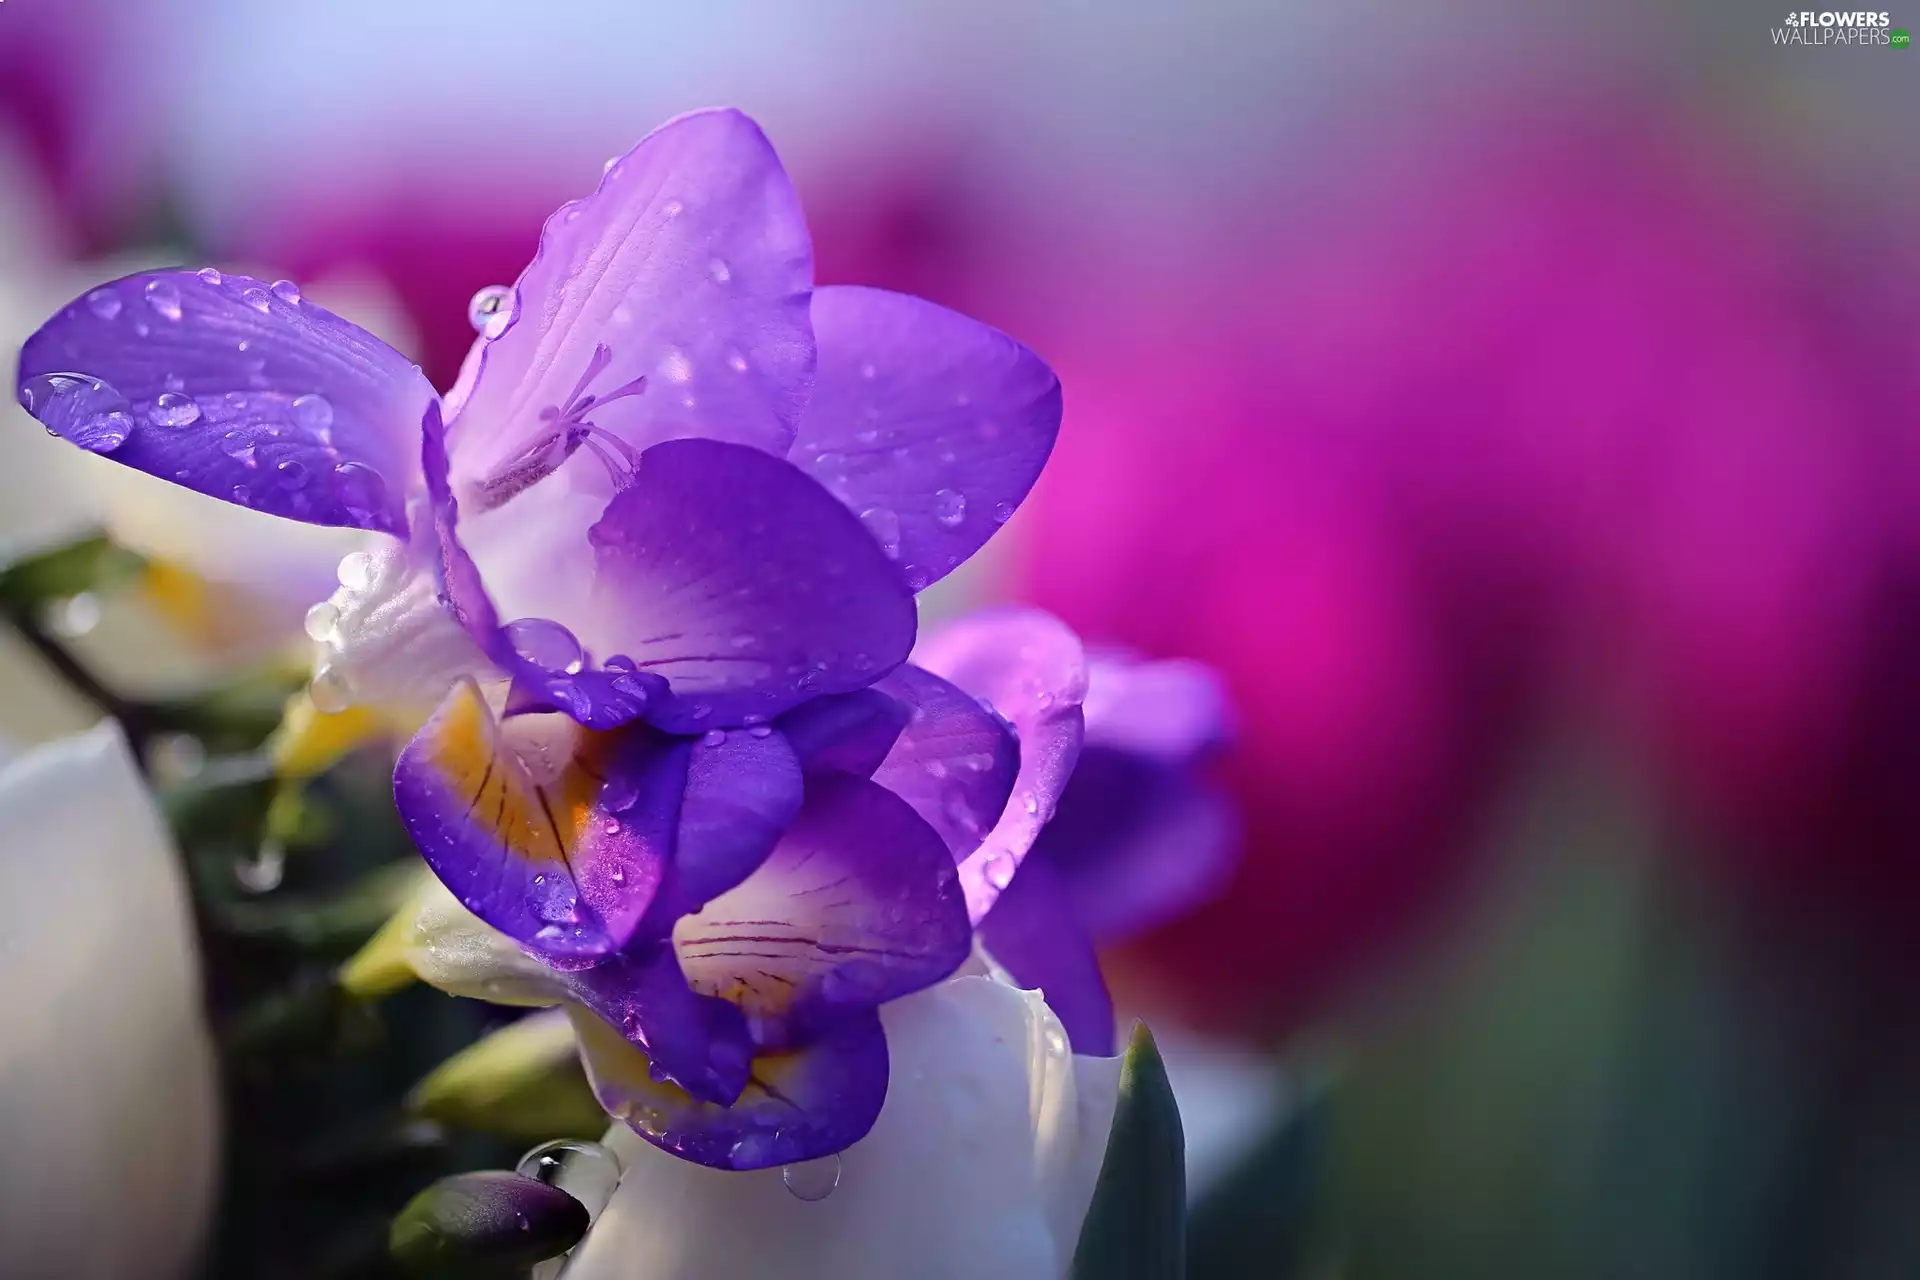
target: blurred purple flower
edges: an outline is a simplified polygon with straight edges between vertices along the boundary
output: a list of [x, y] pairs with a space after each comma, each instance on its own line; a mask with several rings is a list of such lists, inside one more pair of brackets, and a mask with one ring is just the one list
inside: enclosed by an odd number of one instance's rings
[[[391, 708], [437, 708], [397, 760], [394, 798], [426, 861], [466, 908], [522, 949], [527, 987], [571, 1000], [589, 1054], [611, 1042], [644, 1061], [637, 1081], [618, 1066], [595, 1074], [604, 1098], [661, 1145], [699, 1162], [745, 1169], [838, 1151], [871, 1126], [885, 1091], [886, 1051], [876, 1006], [945, 978], [966, 956], [972, 928], [1045, 822], [1036, 807], [1002, 817], [1006, 794], [971, 792], [986, 839], [957, 864], [937, 831], [869, 775], [892, 745], [916, 767], [960, 768], [919, 736], [936, 724], [965, 742], [1005, 727], [932, 675], [898, 672], [916, 631], [913, 595], [975, 552], [1020, 504], [1051, 449], [1061, 396], [1049, 367], [1004, 335], [918, 299], [865, 288], [812, 289], [810, 243], [793, 189], [761, 131], [738, 112], [681, 116], [609, 166], [597, 192], [549, 218], [539, 252], [513, 289], [483, 291], [479, 339], [444, 403], [403, 356], [300, 297], [297, 287], [201, 271], [149, 272], [87, 293], [29, 338], [21, 357], [21, 400], [56, 436], [201, 493], [290, 518], [389, 536], [341, 564], [342, 591], [308, 618], [331, 655], [312, 687], [322, 711], [358, 698]], [[1013, 630], [1006, 653], [968, 655], [1006, 714], [1019, 721], [1040, 680], [1056, 708], [1078, 707], [1078, 643], [1054, 624]], [[1044, 703], [1019, 764], [1025, 796], [1051, 806], [1079, 742], [1050, 751]], [[926, 728], [868, 685], [912, 680]]]

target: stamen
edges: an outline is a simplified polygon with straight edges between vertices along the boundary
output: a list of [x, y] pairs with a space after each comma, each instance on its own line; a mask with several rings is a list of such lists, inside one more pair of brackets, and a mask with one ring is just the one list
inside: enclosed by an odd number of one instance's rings
[[638, 452], [616, 434], [584, 420], [586, 413], [617, 400], [638, 396], [646, 390], [647, 378], [643, 374], [599, 396], [587, 392], [592, 381], [609, 367], [614, 356], [609, 345], [597, 343], [584, 370], [563, 405], [542, 407], [537, 416], [554, 427], [477, 486], [479, 510], [494, 510], [558, 470], [585, 444], [607, 469], [617, 488], [626, 484], [638, 462]]

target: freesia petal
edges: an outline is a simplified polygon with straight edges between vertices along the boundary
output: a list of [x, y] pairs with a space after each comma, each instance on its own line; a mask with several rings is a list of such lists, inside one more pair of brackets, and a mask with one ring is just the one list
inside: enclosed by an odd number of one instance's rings
[[1011, 793], [1019, 763], [1019, 746], [1005, 723], [964, 690], [910, 663], [897, 669], [876, 686], [911, 709], [908, 724], [873, 777], [910, 804], [943, 838], [957, 862], [971, 854], [1000, 818]]
[[683, 743], [678, 747], [687, 757], [672, 867], [642, 930], [649, 937], [667, 937], [677, 919], [742, 883], [764, 861], [800, 809], [805, 789], [800, 765], [782, 733], [715, 730], [694, 743]]
[[589, 1011], [588, 1019], [603, 1023], [648, 1056], [651, 1073], [664, 1083], [705, 1102], [725, 1106], [735, 1101], [747, 1083], [754, 1046], [742, 1013], [729, 1003], [692, 990], [681, 972], [671, 945], [662, 940], [637, 943], [594, 967], [570, 974], [568, 982], [574, 997]]
[[1039, 476], [1057, 434], [1063, 408], [1059, 381], [1046, 363], [1016, 341], [985, 325], [919, 298], [872, 288], [840, 286], [820, 289], [814, 294], [812, 316], [819, 353], [818, 377], [791, 456], [865, 519], [917, 590], [936, 581], [973, 554], [1011, 517]]
[[744, 1010], [760, 1045], [779, 1046], [849, 1007], [870, 1007], [932, 984], [954, 971], [968, 957], [971, 935], [952, 859], [937, 836], [904, 802], [876, 783], [844, 774], [813, 778], [800, 814], [758, 871], [736, 888], [676, 923], [673, 938], [682, 969], [693, 989], [725, 999]]
[[[636, 930], [664, 876], [685, 777], [684, 756], [646, 729], [601, 733], [518, 718], [502, 727], [472, 680], [462, 680], [400, 755], [394, 774], [395, 802], [414, 842], [436, 874], [481, 919], [553, 961], [576, 961], [615, 951]], [[535, 753], [518, 751], [509, 739], [516, 728], [548, 735]], [[552, 760], [552, 776], [536, 777], [523, 756]]]
[[573, 1017], [588, 1075], [604, 1107], [650, 1143], [686, 1162], [727, 1171], [757, 1170], [808, 1160], [842, 1151], [869, 1133], [889, 1091], [887, 1043], [878, 1015], [869, 1010], [848, 1014], [807, 1047], [793, 1052], [762, 1054], [753, 1061], [747, 1086], [730, 1106], [699, 1100], [674, 1085], [654, 1080], [653, 1060], [593, 1014], [581, 1009]]
[[[564, 205], [545, 223], [538, 252], [516, 284], [511, 322], [483, 351], [481, 366], [450, 433], [456, 480], [463, 489], [509, 469], [551, 428], [540, 411], [565, 409], [589, 364], [601, 366], [583, 392], [598, 397], [590, 420], [638, 452], [662, 440], [691, 436], [734, 441], [784, 456], [811, 385], [815, 358], [809, 313], [813, 254], [797, 196], [770, 144], [755, 123], [736, 110], [713, 110], [684, 115], [659, 127], [608, 169], [591, 197]], [[607, 393], [645, 378], [644, 391], [613, 398]], [[595, 475], [591, 457], [570, 464], [587, 478]]]
[[15, 1171], [0, 1205], [0, 1271], [21, 1276], [172, 1277], [189, 1274], [215, 1198], [219, 1113], [214, 1054], [204, 1020], [198, 958], [181, 861], [118, 729], [111, 724], [38, 748], [0, 767], [0, 820], [7, 834], [0, 864], [0, 931], [0, 1012], [7, 1046], [0, 1054], [0, 1129]]
[[656, 1150], [620, 1126], [604, 1139], [625, 1166], [621, 1184], [568, 1265], [569, 1280], [704, 1280], [740, 1276], [831, 1276], [841, 1280], [973, 1280], [1059, 1280], [1066, 1272], [1104, 1151], [1117, 1095], [1117, 1061], [1072, 1057], [1058, 1025], [1039, 998], [984, 977], [954, 979], [886, 1006], [881, 1014], [893, 1067], [884, 1106], [870, 1133], [840, 1155], [839, 1183], [825, 1199], [804, 1201], [791, 1194], [779, 1169], [737, 1174], [703, 1169]]
[[1110, 1057], [1115, 1051], [1114, 1009], [1092, 941], [1083, 922], [1074, 914], [1057, 870], [1042, 857], [1030, 857], [980, 925], [981, 940], [990, 955], [1024, 988], [1039, 990], [1064, 1027], [1075, 1053]]
[[1078, 638], [1057, 619], [1037, 609], [1007, 608], [976, 613], [933, 636], [916, 656], [918, 664], [989, 703], [1013, 725], [1019, 739], [1020, 761], [1011, 799], [991, 833], [959, 867], [974, 921], [984, 919], [994, 900], [1011, 880], [1055, 809], [1073, 771], [1085, 735], [1081, 704], [1087, 690], [1086, 660]]
[[1109, 653], [1089, 654], [1087, 695], [1083, 706], [1088, 743], [1121, 749], [1174, 764], [1187, 764], [1225, 745], [1232, 732], [1231, 700], [1221, 675], [1203, 663], [1185, 659], [1147, 661]]
[[559, 974], [523, 951], [513, 941], [475, 916], [435, 878], [423, 891], [406, 950], [407, 963], [421, 980], [452, 995], [517, 1006], [544, 1007], [559, 1003], [569, 994]]
[[814, 696], [862, 688], [907, 657], [918, 624], [912, 598], [856, 519], [794, 466], [751, 449], [705, 440], [680, 440], [656, 446], [643, 456], [632, 484], [614, 499], [592, 533], [596, 562], [593, 623], [583, 636], [596, 651], [625, 654], [641, 671], [666, 678], [670, 693], [647, 706], [647, 720], [670, 731], [685, 733], [768, 719]]
[[56, 435], [133, 468], [220, 499], [313, 524], [357, 527], [405, 535], [405, 498], [416, 474], [419, 422], [435, 394], [417, 367], [378, 338], [299, 297], [293, 288], [207, 270], [140, 273], [101, 287], [63, 309], [26, 342], [20, 357], [19, 390], [22, 404]]
[[1073, 915], [1095, 939], [1112, 942], [1163, 923], [1209, 900], [1225, 888], [1240, 850], [1240, 830], [1234, 807], [1226, 796], [1184, 767], [1090, 742], [1083, 750], [1055, 817], [1039, 838], [1028, 865], [1045, 861], [1055, 870]]
[[910, 715], [909, 707], [875, 687], [815, 698], [782, 715], [777, 724], [807, 771], [832, 771], [870, 777], [892, 749]]

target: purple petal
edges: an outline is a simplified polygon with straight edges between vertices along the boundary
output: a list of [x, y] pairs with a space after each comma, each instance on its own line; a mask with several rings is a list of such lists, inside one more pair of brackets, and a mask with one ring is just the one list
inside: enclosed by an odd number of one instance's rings
[[759, 1044], [771, 1048], [787, 1044], [848, 1008], [868, 1008], [931, 985], [954, 971], [969, 954], [970, 928], [952, 859], [934, 832], [902, 801], [874, 782], [844, 775], [819, 775], [809, 781], [806, 805], [764, 864], [746, 882], [675, 925], [674, 942], [687, 981], [697, 991], [722, 997], [744, 1009]]
[[1027, 866], [1046, 863], [1055, 874], [1075, 916], [1096, 940], [1117, 941], [1168, 921], [1217, 896], [1224, 889], [1239, 853], [1239, 825], [1228, 799], [1184, 767], [1090, 743], [1084, 748], [1056, 815], [1040, 837]]
[[1230, 699], [1221, 676], [1205, 664], [1183, 659], [1143, 661], [1124, 654], [1100, 653], [1090, 655], [1084, 710], [1088, 743], [1110, 746], [1175, 764], [1186, 764], [1225, 745], [1231, 733]]
[[666, 730], [683, 733], [768, 719], [812, 697], [865, 687], [905, 658], [918, 625], [913, 600], [857, 520], [794, 466], [751, 449], [702, 439], [656, 445], [643, 456], [632, 484], [616, 497], [590, 535], [597, 555], [591, 631], [597, 650], [628, 655], [640, 669], [666, 678], [670, 692], [648, 705], [647, 719]]
[[911, 713], [904, 704], [875, 687], [815, 698], [784, 714], [776, 726], [792, 745], [806, 772], [829, 771], [869, 777], [893, 748]]
[[791, 456], [864, 518], [916, 590], [938, 580], [980, 548], [1013, 514], [1034, 484], [1052, 448], [1061, 419], [1061, 386], [1050, 368], [1026, 347], [990, 327], [921, 299], [876, 289], [840, 286], [820, 289], [814, 294], [812, 316], [819, 353], [818, 377]]
[[1000, 819], [1012, 790], [1019, 763], [1019, 746], [1003, 720], [980, 705], [976, 698], [940, 677], [911, 664], [899, 667], [875, 687], [910, 708], [909, 722], [873, 778], [903, 799], [942, 836], [956, 862], [971, 854]]
[[981, 941], [990, 955], [1024, 988], [1039, 990], [1066, 1030], [1074, 1054], [1108, 1057], [1115, 1053], [1114, 1006], [1100, 969], [1091, 936], [1074, 912], [1055, 868], [1037, 856], [1028, 860], [1010, 886], [999, 897], [980, 927]]
[[364, 528], [405, 536], [405, 499], [415, 480], [420, 418], [436, 397], [417, 367], [378, 338], [300, 298], [296, 289], [208, 270], [145, 272], [102, 286], [66, 307], [28, 340], [20, 354], [20, 402], [56, 435], [136, 469], [229, 502], [314, 524]]
[[[753, 121], [737, 111], [716, 109], [678, 117], [653, 132], [607, 170], [593, 195], [565, 205], [547, 220], [537, 254], [516, 284], [511, 321], [485, 348], [476, 378], [450, 431], [457, 486], [499, 492], [566, 420], [588, 422], [637, 453], [663, 440], [692, 436], [733, 441], [784, 456], [811, 385], [815, 358], [809, 311], [813, 256], [799, 200], [771, 145]], [[613, 489], [583, 449], [570, 464], [568, 482], [593, 487], [603, 500]]]
[[801, 809], [805, 789], [800, 765], [783, 735], [774, 731], [714, 731], [695, 742], [683, 742], [675, 748], [686, 757], [686, 786], [680, 805], [673, 864], [643, 931], [665, 937], [680, 916], [700, 910], [706, 903], [736, 887], [760, 866]]
[[801, 1050], [755, 1057], [746, 1089], [730, 1107], [698, 1100], [672, 1085], [653, 1081], [646, 1056], [589, 1013], [571, 1011], [591, 1082], [602, 1105], [653, 1144], [684, 1159], [718, 1169], [749, 1170], [799, 1162], [840, 1152], [867, 1135], [878, 1116], [888, 1090], [887, 1041], [877, 1015], [871, 1011], [850, 1012]]
[[736, 1100], [749, 1081], [749, 1065], [754, 1049], [742, 1012], [726, 1001], [692, 991], [682, 974], [671, 945], [663, 940], [637, 944], [591, 968], [566, 975], [573, 994], [594, 1016], [648, 1056], [650, 1073], [664, 1085], [706, 1102], [724, 1106]]
[[1010, 608], [980, 612], [952, 625], [930, 639], [916, 655], [917, 663], [988, 703], [1012, 725], [1019, 739], [1020, 763], [1011, 798], [995, 827], [959, 868], [974, 921], [983, 919], [997, 896], [1006, 887], [1054, 811], [1072, 773], [1085, 734], [1081, 705], [1087, 686], [1085, 657], [1078, 638], [1056, 618], [1039, 610]]
[[401, 753], [394, 774], [395, 803], [418, 849], [441, 880], [483, 921], [556, 963], [577, 962], [616, 950], [637, 928], [663, 878], [685, 776], [683, 757], [666, 750], [664, 740], [644, 729], [614, 734], [589, 733], [567, 725], [554, 741], [526, 755], [564, 761], [556, 776], [536, 781], [509, 736], [554, 731], [559, 725], [518, 718], [502, 728], [472, 681], [462, 681]]

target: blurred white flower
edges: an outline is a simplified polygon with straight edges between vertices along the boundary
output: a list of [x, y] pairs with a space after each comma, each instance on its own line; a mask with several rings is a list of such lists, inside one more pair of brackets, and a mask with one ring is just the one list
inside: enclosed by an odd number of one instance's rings
[[961, 976], [883, 1007], [892, 1073], [884, 1107], [871, 1133], [840, 1156], [799, 1166], [742, 1173], [707, 1169], [660, 1151], [620, 1124], [605, 1139], [625, 1169], [611, 1200], [564, 1269], [568, 1280], [824, 1280], [1061, 1280], [1066, 1274], [1105, 1150], [1117, 1098], [1120, 1058], [1074, 1057], [1058, 1020], [1039, 996], [988, 976]]
[[49, 744], [0, 766], [0, 1146], [11, 1170], [0, 1200], [0, 1274], [96, 1280], [163, 1280], [185, 1273], [202, 1240], [215, 1192], [218, 1120], [213, 1054], [202, 1014], [198, 957], [178, 859], [116, 726], [104, 724], [87, 733]]

